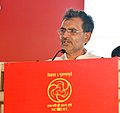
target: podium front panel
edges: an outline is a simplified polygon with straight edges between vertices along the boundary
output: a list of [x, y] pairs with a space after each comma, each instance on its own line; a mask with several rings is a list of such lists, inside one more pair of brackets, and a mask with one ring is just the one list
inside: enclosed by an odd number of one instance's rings
[[4, 97], [5, 109], [5, 113], [118, 113], [118, 59], [114, 58], [110, 59], [110, 58], [106, 59], [95, 59], [81, 60], [57, 61], [34, 62], [23, 62], [7, 63], [5, 64], [4, 77], [5, 99]]

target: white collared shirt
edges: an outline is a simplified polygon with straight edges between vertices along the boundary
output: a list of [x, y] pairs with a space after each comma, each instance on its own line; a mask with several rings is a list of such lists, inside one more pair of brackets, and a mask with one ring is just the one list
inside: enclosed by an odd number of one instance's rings
[[[76, 60], [79, 59], [88, 59], [97, 58], [101, 58], [101, 57], [94, 55], [90, 53], [86, 53], [86, 54], [78, 56], [76, 59]], [[65, 52], [62, 56], [58, 57], [57, 57], [53, 60], [69, 60], [66, 55], [66, 54]]]

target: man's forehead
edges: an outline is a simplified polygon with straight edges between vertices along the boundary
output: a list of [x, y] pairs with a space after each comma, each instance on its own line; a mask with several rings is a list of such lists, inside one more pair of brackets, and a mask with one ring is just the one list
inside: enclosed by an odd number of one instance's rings
[[65, 27], [63, 26], [68, 27], [81, 27], [83, 23], [82, 19], [78, 17], [74, 17], [69, 19], [64, 19], [62, 22], [61, 27]]

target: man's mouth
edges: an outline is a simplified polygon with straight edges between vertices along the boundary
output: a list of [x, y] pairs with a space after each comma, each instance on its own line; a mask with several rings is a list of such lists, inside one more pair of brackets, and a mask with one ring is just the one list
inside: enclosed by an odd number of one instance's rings
[[65, 40], [64, 39], [63, 44], [67, 44], [71, 42], [69, 40]]
[[69, 41], [63, 41], [63, 46], [69, 46], [67, 45], [71, 42]]

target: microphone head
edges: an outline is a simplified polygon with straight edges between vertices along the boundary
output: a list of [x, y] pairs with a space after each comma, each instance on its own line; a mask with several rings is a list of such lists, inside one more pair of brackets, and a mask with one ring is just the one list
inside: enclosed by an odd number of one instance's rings
[[64, 49], [59, 50], [62, 52], [60, 53], [66, 53], [66, 50]]

